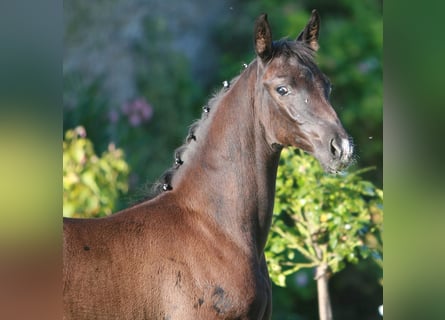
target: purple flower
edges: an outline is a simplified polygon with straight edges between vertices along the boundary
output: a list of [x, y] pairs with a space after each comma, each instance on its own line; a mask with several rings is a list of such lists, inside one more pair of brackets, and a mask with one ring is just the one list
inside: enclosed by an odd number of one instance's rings
[[129, 122], [131, 126], [136, 127], [145, 122], [147, 122], [152, 118], [153, 114], [153, 109], [151, 105], [143, 98], [139, 98], [129, 102], [123, 104], [121, 108], [122, 113], [128, 117]]
[[119, 119], [119, 113], [115, 110], [111, 110], [108, 115], [109, 119], [109, 121], [113, 124], [117, 123]]

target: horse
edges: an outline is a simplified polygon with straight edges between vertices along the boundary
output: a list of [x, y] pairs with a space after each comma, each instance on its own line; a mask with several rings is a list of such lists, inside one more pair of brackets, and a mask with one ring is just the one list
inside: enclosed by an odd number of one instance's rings
[[64, 219], [63, 276], [64, 319], [161, 319], [168, 320], [225, 319], [271, 319], [271, 285], [264, 253], [273, 211], [276, 175], [281, 150], [286, 147], [300, 148], [316, 157], [327, 173], [334, 173], [344, 170], [353, 158], [353, 144], [329, 101], [331, 84], [315, 63], [315, 54], [319, 47], [318, 41], [320, 25], [320, 16], [314, 9], [307, 24], [297, 38], [273, 41], [267, 14], [259, 15], [254, 26], [254, 41], [255, 59], [211, 98], [203, 110], [201, 119], [192, 126], [184, 145], [176, 151], [172, 168], [166, 172], [158, 185], [157, 191], [152, 197], [110, 216], [96, 219]]

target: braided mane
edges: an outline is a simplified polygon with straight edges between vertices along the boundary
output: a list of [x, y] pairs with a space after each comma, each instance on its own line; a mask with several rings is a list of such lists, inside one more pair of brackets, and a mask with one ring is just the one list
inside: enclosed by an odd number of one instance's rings
[[[140, 200], [137, 200], [135, 204], [137, 204], [154, 198], [165, 191], [172, 190], [172, 186], [171, 183], [174, 175], [184, 162], [182, 156], [192, 142], [196, 140], [196, 133], [201, 124], [208, 118], [209, 113], [219, 102], [224, 93], [228, 91], [231, 82], [235, 82], [239, 75], [230, 82], [226, 81], [223, 82], [223, 88], [217, 91], [204, 107], [202, 107], [203, 112], [200, 119], [196, 120], [190, 127], [184, 143], [174, 151], [174, 158], [173, 165], [163, 173], [155, 183], [147, 185], [143, 188], [144, 197]], [[246, 64], [243, 68], [247, 68]]]
[[[207, 118], [212, 109], [217, 106], [222, 96], [228, 91], [230, 84], [235, 82], [240, 76], [239, 74], [229, 82], [224, 80], [223, 84], [223, 88], [217, 91], [205, 106], [202, 108], [203, 112], [200, 119], [196, 120], [189, 128], [189, 131], [185, 140], [184, 144], [175, 150], [173, 165], [162, 174], [156, 182], [143, 188], [143, 198], [135, 203], [138, 203], [152, 199], [166, 191], [172, 190], [172, 181], [175, 174], [184, 162], [183, 161], [182, 156], [189, 146], [191, 142], [196, 141], [196, 136], [195, 134], [200, 126]], [[305, 64], [311, 66], [315, 66], [314, 60], [313, 60], [315, 52], [305, 44], [287, 39], [283, 39], [273, 42], [273, 55], [297, 56], [300, 61]], [[247, 69], [253, 62], [248, 65], [243, 63], [243, 69]]]

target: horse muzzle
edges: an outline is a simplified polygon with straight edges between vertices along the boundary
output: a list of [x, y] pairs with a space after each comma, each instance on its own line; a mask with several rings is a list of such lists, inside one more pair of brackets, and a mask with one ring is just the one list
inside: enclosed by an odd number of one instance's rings
[[326, 171], [332, 173], [336, 173], [348, 167], [352, 161], [353, 157], [353, 144], [351, 138], [347, 137], [348, 138], [342, 137], [337, 136], [330, 139], [328, 149], [329, 155], [329, 159], [328, 163], [324, 165]]

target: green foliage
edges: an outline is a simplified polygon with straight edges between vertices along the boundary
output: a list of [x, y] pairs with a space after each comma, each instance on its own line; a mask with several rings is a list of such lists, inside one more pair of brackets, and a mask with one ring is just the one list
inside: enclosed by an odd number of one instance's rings
[[104, 152], [100, 158], [95, 154], [92, 142], [85, 138], [86, 134], [84, 127], [77, 127], [76, 129], [67, 131], [63, 143], [63, 215], [66, 217], [98, 217], [112, 214], [117, 199], [120, 193], [127, 192], [128, 187], [127, 182], [129, 168], [124, 159], [124, 154], [122, 150], [116, 149], [114, 145], [110, 144], [107, 151]]
[[282, 152], [277, 179], [275, 207], [271, 231], [266, 249], [266, 256], [272, 280], [278, 285], [285, 286], [286, 277], [303, 268], [313, 268], [323, 263], [327, 263], [334, 274], [345, 267], [345, 262], [356, 263], [362, 258], [372, 257], [380, 264], [382, 259], [382, 243], [381, 238], [383, 214], [383, 191], [374, 186], [371, 182], [362, 179], [361, 174], [370, 169], [365, 169], [340, 175], [330, 175], [325, 173], [315, 158], [300, 151], [292, 151], [287, 149]]

